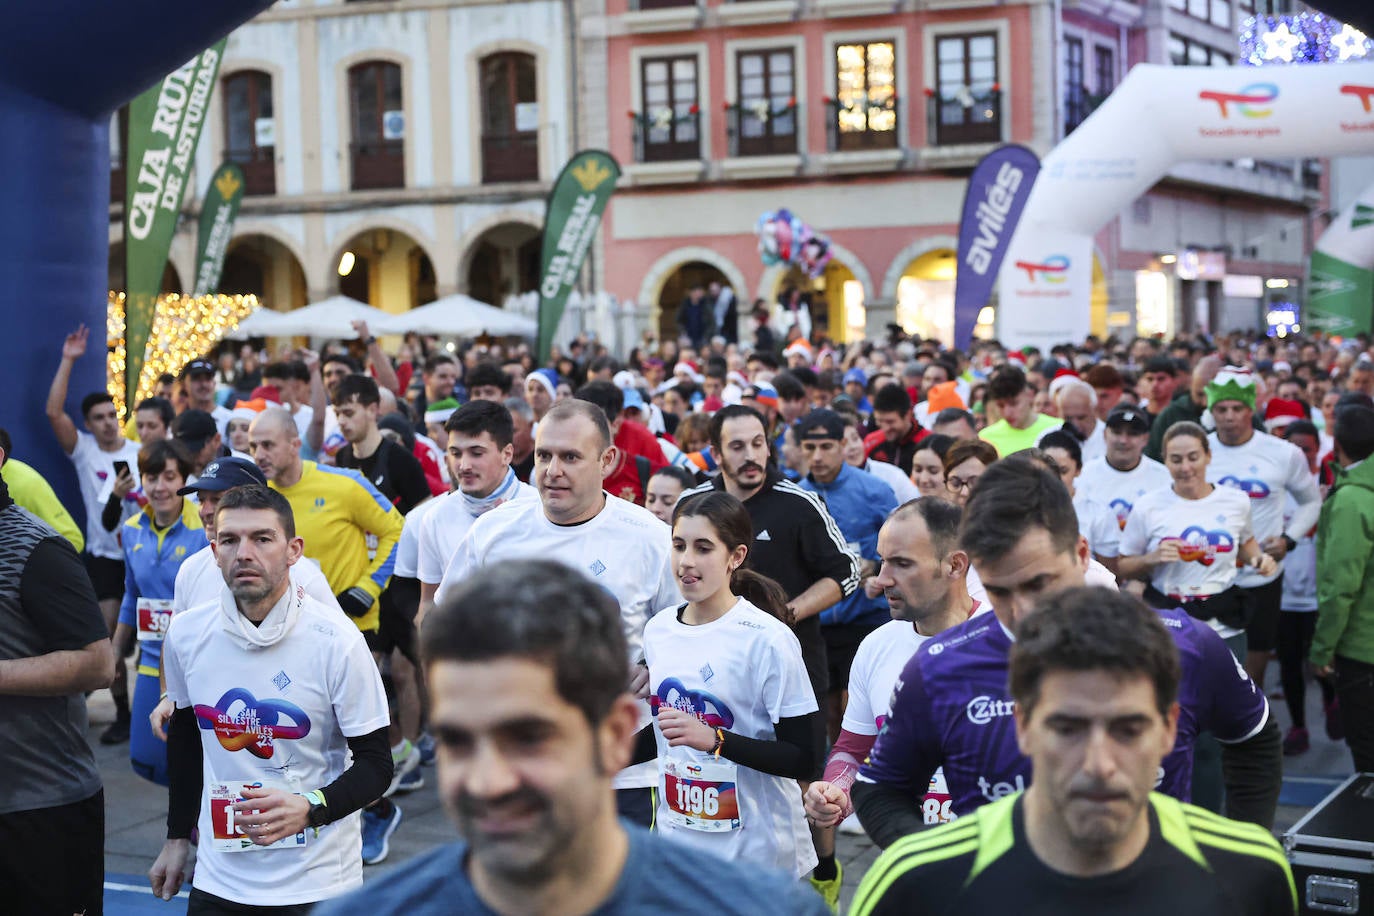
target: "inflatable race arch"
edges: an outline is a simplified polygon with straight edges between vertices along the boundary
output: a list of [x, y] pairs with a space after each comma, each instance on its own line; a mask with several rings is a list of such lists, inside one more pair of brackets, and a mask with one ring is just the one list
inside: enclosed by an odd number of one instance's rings
[[1038, 346], [1045, 350], [1058, 343], [1081, 339], [1089, 333], [1093, 236], [1180, 161], [1204, 159], [1328, 157], [1374, 153], [1374, 62], [1268, 67], [1239, 66], [1222, 68], [1137, 65], [1099, 108], [1046, 157], [999, 273], [998, 337], [1009, 346]]

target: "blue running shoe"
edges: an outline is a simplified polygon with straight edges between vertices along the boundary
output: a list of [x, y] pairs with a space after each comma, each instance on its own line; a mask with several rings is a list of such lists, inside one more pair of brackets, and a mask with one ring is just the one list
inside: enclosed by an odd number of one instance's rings
[[422, 765], [429, 766], [434, 764], [436, 755], [437, 744], [434, 738], [428, 731], [423, 731], [416, 742], [416, 746], [420, 749]]
[[401, 808], [393, 804], [391, 817], [386, 817], [369, 808], [362, 811], [362, 856], [364, 865], [375, 865], [385, 860], [389, 852], [389, 839], [399, 825], [403, 817]]

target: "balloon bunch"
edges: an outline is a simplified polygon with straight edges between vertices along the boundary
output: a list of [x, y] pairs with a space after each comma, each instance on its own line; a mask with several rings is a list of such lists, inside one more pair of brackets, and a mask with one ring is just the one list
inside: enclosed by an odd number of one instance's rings
[[759, 239], [758, 246], [761, 259], [765, 265], [790, 264], [796, 266], [812, 279], [820, 277], [832, 256], [829, 239], [817, 233], [787, 209], [764, 212], [757, 222], [755, 232]]

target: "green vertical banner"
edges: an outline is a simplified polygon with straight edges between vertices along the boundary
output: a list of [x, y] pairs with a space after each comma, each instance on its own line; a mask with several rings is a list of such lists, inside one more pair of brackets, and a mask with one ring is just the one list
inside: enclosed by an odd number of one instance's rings
[[212, 178], [203, 202], [198, 230], [195, 284], [193, 294], [198, 297], [217, 293], [234, 223], [244, 194], [244, 177], [240, 168], [236, 163], [228, 162], [219, 167]]
[[538, 322], [538, 353], [541, 362], [547, 360], [557, 328], [610, 198], [621, 172], [619, 165], [609, 153], [596, 150], [585, 150], [578, 153], [567, 163], [555, 182], [548, 199], [542, 242], [540, 294]]
[[130, 103], [125, 218], [126, 282], [125, 319], [125, 404], [135, 404], [162, 278], [197, 145], [227, 39], [223, 39], [177, 69]]
[[1307, 290], [1307, 308], [1303, 320], [1304, 329], [1319, 330], [1329, 335], [1351, 336], [1362, 333], [1369, 334], [1374, 323], [1374, 271], [1357, 266], [1320, 250], [1314, 250], [1311, 257]]

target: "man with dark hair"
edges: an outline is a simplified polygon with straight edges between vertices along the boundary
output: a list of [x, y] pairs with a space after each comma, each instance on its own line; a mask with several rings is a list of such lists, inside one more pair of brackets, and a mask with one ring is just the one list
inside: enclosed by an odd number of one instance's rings
[[[1135, 503], [1146, 493], [1172, 486], [1172, 480], [1166, 468], [1159, 462], [1144, 455], [1150, 432], [1150, 419], [1140, 408], [1122, 404], [1107, 417], [1103, 436], [1106, 452], [1104, 456], [1084, 463], [1077, 487], [1108, 508], [1116, 517], [1118, 533], [1124, 529]], [[1093, 545], [1098, 549], [1116, 551], [1116, 544]]]
[[316, 902], [362, 886], [359, 810], [385, 790], [393, 772], [387, 739], [388, 712], [383, 685], [363, 637], [337, 609], [321, 604], [291, 582], [290, 571], [304, 556], [291, 507], [285, 496], [258, 483], [229, 489], [219, 501], [212, 547], [226, 586], [217, 601], [174, 615], [166, 632], [164, 662], [167, 696], [175, 708], [166, 731], [169, 775], [167, 841], [149, 873], [153, 894], [170, 901], [184, 882], [193, 829], [198, 828], [197, 853], [188, 914], [263, 912], [303, 914]]
[[1125, 388], [1125, 382], [1119, 370], [1109, 363], [1103, 362], [1090, 368], [1082, 378], [1095, 390], [1097, 401], [1095, 409], [1098, 419], [1105, 421], [1107, 417], [1120, 401]]
[[771, 912], [816, 916], [826, 913], [821, 901], [786, 878], [737, 863], [712, 860], [708, 866], [665, 841], [618, 819], [612, 777], [630, 762], [642, 705], [627, 691], [629, 646], [616, 600], [588, 574], [549, 560], [521, 559], [473, 572], [424, 622], [422, 646], [431, 698], [431, 719], [441, 750], [438, 761], [442, 799], [462, 838], [394, 871], [386, 881], [321, 909], [320, 916], [387, 916], [411, 912], [418, 900], [438, 901], [451, 912], [647, 914], [719, 913], [734, 916]]
[[512, 378], [495, 363], [490, 361], [480, 361], [466, 374], [466, 386], [471, 400], [485, 400], [499, 404], [511, 392]]
[[1178, 364], [1170, 357], [1161, 355], [1150, 358], [1144, 365], [1141, 378], [1147, 400], [1146, 408], [1152, 417], [1159, 415], [1171, 404], [1177, 384]]
[[0, 745], [0, 768], [5, 774], [0, 800], [0, 887], [4, 888], [4, 907], [16, 913], [100, 913], [104, 893], [105, 806], [100, 773], [87, 740], [86, 693], [108, 687], [115, 674], [114, 655], [95, 592], [76, 552], [52, 528], [12, 501], [4, 482], [0, 482], [0, 565], [7, 573], [0, 581], [0, 728], [5, 736]]
[[196, 409], [187, 409], [177, 416], [172, 425], [172, 438], [183, 445], [191, 459], [191, 477], [198, 473], [214, 458], [223, 457], [226, 453], [223, 443], [223, 438], [212, 414]]
[[865, 443], [869, 458], [895, 465], [909, 477], [917, 444], [930, 433], [913, 420], [911, 399], [906, 390], [899, 385], [892, 384], [880, 388], [872, 398], [873, 420], [878, 429], [865, 438]]
[[1032, 762], [1036, 779], [1023, 791], [1011, 791], [966, 818], [926, 835], [898, 841], [875, 863], [856, 895], [853, 914], [1042, 912], [1113, 913], [1228, 912], [1282, 916], [1296, 913], [1297, 892], [1282, 850], [1264, 827], [1231, 821], [1151, 790], [1180, 730], [1180, 658], [1166, 622], [1133, 597], [1109, 591], [1077, 588], [1050, 598], [1020, 623], [1010, 659], [1010, 693], [1018, 747]]
[[[958, 506], [934, 497], [913, 500], [898, 507], [885, 521], [878, 535], [878, 551], [882, 559], [878, 573], [864, 582], [866, 592], [886, 598], [891, 619], [864, 639], [853, 659], [842, 729], [833, 745], [823, 780], [809, 785], [804, 800], [808, 816], [818, 827], [834, 827], [854, 812], [850, 792], [862, 761], [867, 759], [880, 729], [890, 713], [890, 700], [907, 661], [926, 640], [970, 618], [981, 607], [968, 593], [969, 560], [956, 543], [961, 512]], [[934, 824], [952, 819], [942, 771], [937, 770], [922, 806], [926, 823]]]
[[[820, 625], [820, 614], [856, 591], [861, 581], [860, 561], [819, 497], [782, 477], [771, 459], [762, 415], [750, 408], [731, 404], [713, 415], [709, 429], [712, 453], [721, 473], [708, 483], [682, 494], [682, 501], [702, 492], [725, 491], [741, 501], [750, 514], [755, 542], [747, 561], [750, 568], [780, 583], [795, 618], [794, 631], [800, 641], [810, 683], [818, 699], [828, 695], [829, 678], [825, 644]], [[825, 832], [813, 830], [819, 861], [812, 880], [828, 901], [838, 900], [840, 873]], [[816, 759], [821, 761], [826, 738], [823, 718], [817, 717]]]
[[[605, 410], [589, 401], [574, 398], [556, 403], [541, 422], [536, 433], [534, 479], [540, 501], [513, 500], [477, 518], [447, 564], [433, 597], [438, 606], [470, 576], [488, 568], [508, 577], [510, 561], [552, 556], [580, 571], [618, 600], [630, 665], [641, 661], [644, 626], [653, 614], [682, 601], [671, 565], [671, 540], [667, 527], [646, 509], [607, 493], [602, 483], [618, 460]], [[648, 764], [628, 769], [616, 778], [622, 814], [649, 827], [656, 804], [650, 788], [657, 784], [656, 768]], [[642, 708], [642, 723], [649, 722], [647, 703]]]
[[[122, 436], [116, 406], [107, 391], [92, 392], [82, 399], [81, 412], [87, 432], [80, 432], [65, 408], [71, 373], [76, 361], [86, 354], [89, 331], [84, 325], [65, 337], [58, 367], [51, 383], [46, 404], [46, 415], [61, 448], [74, 465], [85, 512], [86, 524], [84, 561], [110, 635], [114, 633], [124, 589], [124, 555], [115, 532], [119, 522], [107, 529], [102, 523], [103, 510], [113, 492], [117, 478], [123, 477], [131, 490], [135, 483], [139, 445]], [[129, 739], [130, 716], [126, 670], [123, 657], [116, 657], [116, 676], [109, 686], [114, 700], [116, 719], [100, 737], [103, 744], [119, 744]]]
[[1004, 457], [1021, 450], [1034, 447], [1041, 435], [1061, 425], [1058, 418], [1038, 413], [1033, 407], [1035, 392], [1028, 382], [1024, 371], [1012, 364], [1005, 364], [995, 369], [989, 379], [986, 398], [997, 406], [1002, 418], [983, 429], [978, 436], [997, 448], [999, 456]]
[[[1083, 584], [1090, 555], [1087, 540], [1080, 535], [1072, 499], [1060, 480], [1035, 462], [997, 462], [987, 469], [965, 506], [960, 538], [993, 606], [994, 616], [980, 615], [924, 644], [904, 669], [890, 716], [854, 788], [854, 803], [869, 834], [883, 847], [923, 827], [919, 800], [937, 766], [943, 766], [955, 814], [961, 816], [1024, 787], [1031, 777], [1030, 762], [1017, 748], [1010, 720], [1015, 706], [1007, 691], [1007, 665], [1017, 625], [1043, 597]], [[1184, 657], [1178, 740], [1163, 762], [1157, 788], [1183, 801], [1189, 798], [1194, 740], [1201, 731], [1210, 731], [1223, 742], [1229, 816], [1269, 826], [1273, 819], [1281, 783], [1281, 737], [1264, 698], [1211, 627], [1178, 609], [1157, 611]]]
[[1319, 676], [1335, 675], [1341, 720], [1357, 772], [1374, 771], [1374, 587], [1370, 587], [1374, 553], [1374, 463], [1368, 460], [1374, 453], [1374, 408], [1346, 405], [1335, 412], [1335, 455], [1341, 467], [1337, 472], [1335, 485], [1322, 508], [1317, 533], [1317, 619], [1309, 657]]
[[[422, 431], [423, 417], [430, 404], [453, 397], [459, 378], [459, 368], [457, 360], [450, 354], [443, 352], [436, 352], [427, 357], [421, 371], [422, 389], [416, 395], [412, 403], [416, 413], [421, 419], [421, 424], [417, 426], [417, 431]], [[412, 380], [411, 387], [416, 384]]]
[[350, 375], [339, 382], [334, 391], [333, 404], [341, 432], [347, 442], [335, 456], [336, 467], [356, 469], [405, 515], [418, 505], [432, 496], [420, 463], [405, 447], [382, 435], [378, 422], [380, 394], [377, 384], [370, 376]]
[[216, 367], [212, 361], [203, 357], [199, 357], [187, 362], [181, 373], [180, 380], [185, 392], [186, 398], [184, 409], [200, 410], [210, 414], [214, 418], [219, 434], [224, 437], [227, 433], [227, 424], [232, 412], [216, 401]]
[[978, 438], [975, 416], [967, 410], [956, 407], [949, 407], [941, 410], [936, 416], [930, 432], [936, 435], [946, 435], [956, 440], [970, 440]]
[[623, 410], [625, 402], [624, 392], [611, 381], [591, 381], [577, 390], [574, 398], [592, 403], [601, 408], [606, 415], [616, 453], [616, 460], [603, 485], [606, 490], [616, 496], [642, 506], [645, 498], [648, 479], [658, 470], [669, 465], [655, 436], [642, 424], [626, 417]]

